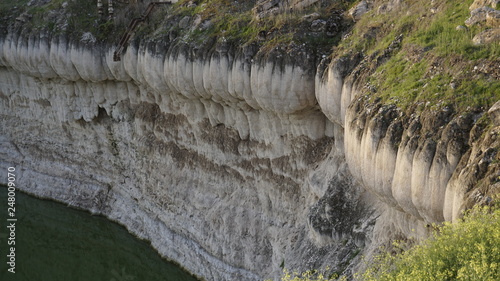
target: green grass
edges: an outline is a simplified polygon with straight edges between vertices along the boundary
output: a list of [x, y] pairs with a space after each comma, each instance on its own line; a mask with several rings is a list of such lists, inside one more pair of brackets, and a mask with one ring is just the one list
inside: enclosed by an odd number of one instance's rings
[[[353, 30], [353, 36], [341, 44], [345, 51], [352, 50], [365, 51], [369, 54], [384, 49], [400, 34], [404, 35], [404, 43], [411, 43], [432, 49], [438, 55], [442, 56], [459, 54], [468, 59], [477, 59], [500, 56], [500, 44], [494, 44], [483, 46], [473, 46], [471, 39], [475, 35], [486, 28], [479, 26], [473, 26], [467, 31], [457, 31], [456, 27], [464, 24], [465, 20], [470, 16], [469, 7], [474, 0], [461, 1], [449, 0], [436, 0], [433, 6], [429, 1], [413, 0], [404, 2], [409, 6], [384, 14], [378, 14], [375, 8], [365, 15], [355, 26]], [[430, 12], [432, 7], [438, 10], [435, 14]], [[367, 36], [371, 31], [377, 34], [374, 36]]]
[[[464, 110], [469, 107], [478, 108], [484, 106], [491, 106], [499, 99], [500, 89], [500, 80], [488, 79], [482, 75], [478, 75], [473, 79], [468, 79], [467, 75], [460, 74], [456, 75], [453, 72], [453, 67], [449, 61], [442, 61], [442, 69], [435, 71], [432, 70], [435, 57], [425, 58], [418, 62], [408, 60], [408, 55], [406, 51], [401, 51], [380, 67], [376, 71], [370, 78], [370, 83], [376, 86], [378, 92], [372, 96], [375, 98], [381, 97], [384, 102], [396, 105], [404, 110], [409, 106], [419, 102], [423, 102], [432, 106], [442, 106], [453, 105], [459, 110]], [[468, 65], [463, 65], [463, 73], [471, 72]]]
[[[275, 15], [270, 15], [260, 20], [256, 20], [252, 11], [254, 1], [244, 2], [237, 4], [233, 1], [227, 0], [221, 0], [211, 1], [205, 0], [199, 1], [196, 7], [186, 7], [187, 0], [183, 0], [174, 5], [173, 14], [178, 16], [179, 21], [182, 17], [188, 16], [192, 18], [200, 17], [202, 22], [210, 20], [211, 26], [203, 30], [199, 28], [182, 31], [190, 41], [198, 44], [207, 41], [207, 38], [216, 38], [219, 42], [223, 41], [236, 45], [242, 45], [255, 44], [260, 45], [263, 52], [267, 52], [280, 45], [285, 46], [293, 42], [299, 44], [304, 44], [309, 48], [313, 49], [318, 48], [328, 49], [339, 42], [339, 37], [311, 36], [310, 32], [304, 32], [304, 27], [305, 21], [302, 17], [313, 12], [319, 12], [322, 18], [326, 18], [332, 10], [339, 9], [344, 5], [342, 1], [328, 7], [316, 7], [300, 11], [288, 11]], [[259, 39], [259, 33], [263, 33], [267, 35], [264, 41]]]
[[[370, 12], [355, 25], [352, 31], [352, 35], [340, 43], [337, 56], [357, 52], [362, 52], [369, 56], [377, 57], [384, 53], [398, 35], [403, 35], [402, 47], [385, 56], [381, 65], [371, 65], [372, 74], [367, 81], [376, 88], [376, 93], [369, 93], [373, 99], [382, 98], [383, 103], [394, 104], [404, 110], [416, 104], [425, 104], [434, 107], [452, 105], [461, 111], [469, 107], [489, 107], [500, 98], [500, 81], [489, 76], [474, 72], [473, 67], [480, 61], [500, 61], [500, 44], [493, 44], [478, 46], [472, 44], [472, 37], [486, 28], [481, 26], [474, 26], [466, 30], [456, 30], [457, 26], [464, 25], [465, 20], [471, 15], [468, 8], [473, 1], [436, 0], [434, 6], [428, 1], [404, 1], [409, 6], [384, 14], [378, 14], [375, 9]], [[430, 12], [431, 8], [437, 9], [435, 13]], [[411, 59], [415, 55], [421, 58]], [[438, 66], [438, 71], [432, 68]]]
[[192, 19], [198, 16], [202, 22], [210, 21], [210, 27], [206, 29], [199, 28], [192, 30], [184, 30], [183, 33], [187, 33], [189, 39], [193, 42], [202, 43], [208, 38], [218, 38], [219, 41], [232, 41], [236, 42], [253, 40], [259, 31], [255, 29], [255, 25], [252, 24], [252, 13], [251, 11], [252, 5], [241, 5], [237, 6], [228, 0], [206, 1], [208, 0], [201, 1], [194, 7], [187, 6], [188, 1], [180, 1], [174, 5], [173, 13], [180, 19], [188, 15]]
[[458, 54], [463, 56], [468, 59], [477, 59], [500, 56], [500, 47], [497, 43], [483, 46], [474, 46], [471, 41], [474, 35], [482, 31], [485, 27], [477, 26], [472, 26], [467, 30], [457, 31], [456, 27], [460, 25], [464, 25], [464, 20], [471, 16], [468, 8], [473, 1], [457, 1], [447, 0], [443, 6], [444, 11], [432, 19], [430, 22], [422, 23], [418, 31], [407, 41], [413, 42], [425, 47], [433, 48], [438, 55], [449, 55]]

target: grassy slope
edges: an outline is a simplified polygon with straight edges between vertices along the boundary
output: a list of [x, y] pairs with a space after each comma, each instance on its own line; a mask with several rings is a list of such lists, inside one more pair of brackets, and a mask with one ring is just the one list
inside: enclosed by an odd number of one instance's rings
[[[336, 1], [322, 5], [318, 5], [302, 11], [288, 11], [277, 15], [273, 15], [259, 20], [255, 19], [252, 9], [256, 1], [206, 0], [195, 1], [197, 6], [189, 6], [189, 0], [180, 0], [169, 13], [162, 23], [163, 28], [157, 30], [156, 34], [175, 32], [182, 41], [190, 44], [199, 45], [212, 39], [219, 43], [223, 42], [236, 46], [257, 45], [262, 53], [268, 53], [274, 49], [291, 45], [301, 45], [310, 51], [315, 53], [328, 54], [333, 46], [340, 42], [340, 33], [328, 37], [324, 31], [316, 32], [309, 29], [311, 22], [302, 17], [315, 12], [319, 14], [319, 19], [327, 21], [332, 19], [332, 15], [339, 15], [335, 13], [347, 7], [344, 1]], [[177, 23], [185, 18], [190, 19], [189, 27], [181, 27]], [[264, 33], [265, 39], [258, 37]], [[195, 25], [195, 20], [202, 24]]]
[[[336, 55], [339, 56], [358, 51], [374, 57], [380, 56], [400, 34], [404, 37], [399, 48], [383, 60], [386, 62], [371, 67], [371, 74], [367, 82], [372, 90], [372, 97], [381, 98], [386, 103], [395, 104], [404, 109], [417, 104], [421, 107], [429, 106], [434, 107], [453, 106], [459, 111], [465, 110], [469, 107], [488, 108], [500, 98], [500, 84], [498, 73], [488, 73], [478, 70], [477, 66], [487, 65], [485, 69], [495, 71], [496, 65], [500, 64], [500, 44], [493, 44], [482, 46], [473, 46], [471, 38], [485, 27], [473, 27], [468, 30], [456, 30], [457, 26], [464, 25], [464, 21], [470, 16], [468, 8], [473, 1], [436, 0], [433, 5], [428, 1], [405, 1], [407, 5], [385, 14], [378, 14], [376, 8], [364, 16], [355, 26], [350, 37], [340, 43]], [[437, 12], [430, 12], [433, 7]]]

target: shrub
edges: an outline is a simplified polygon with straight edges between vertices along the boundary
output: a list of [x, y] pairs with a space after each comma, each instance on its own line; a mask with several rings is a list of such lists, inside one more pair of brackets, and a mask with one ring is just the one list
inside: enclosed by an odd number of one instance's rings
[[363, 273], [358, 278], [365, 281], [378, 280], [376, 281], [391, 280], [417, 281], [427, 280], [431, 281], [458, 280], [491, 281], [500, 279], [500, 210], [497, 209], [493, 211], [489, 208], [476, 208], [466, 215], [464, 219], [456, 223], [447, 223], [441, 227], [435, 237], [400, 254], [392, 255], [386, 254], [382, 256]]

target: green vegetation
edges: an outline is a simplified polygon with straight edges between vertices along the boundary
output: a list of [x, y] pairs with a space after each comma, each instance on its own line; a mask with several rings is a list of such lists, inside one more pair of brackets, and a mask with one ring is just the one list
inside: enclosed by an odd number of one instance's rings
[[385, 254], [364, 273], [359, 275], [359, 279], [365, 281], [403, 280], [408, 281], [434, 280], [438, 281], [455, 280], [493, 281], [500, 279], [500, 209], [494, 209], [486, 208], [476, 208], [467, 214], [464, 219], [456, 223], [448, 223], [439, 228], [439, 232], [435, 237], [400, 254], [394, 255]]
[[[308, 48], [315, 50], [321, 49], [326, 52], [340, 40], [340, 34], [327, 36], [324, 32], [312, 32], [309, 28], [311, 22], [305, 19], [304, 16], [315, 12], [319, 14], [319, 19], [327, 20], [333, 11], [341, 10], [346, 7], [346, 1], [334, 1], [328, 6], [318, 6], [299, 11], [284, 11], [275, 15], [270, 15], [256, 20], [253, 9], [255, 1], [242, 1], [238, 2], [227, 0], [205, 0], [195, 1], [197, 5], [189, 5], [189, 0], [182, 0], [174, 5], [173, 16], [180, 20], [184, 17], [189, 17], [198, 21], [199, 25], [182, 30], [187, 35], [187, 39], [195, 43], [205, 42], [209, 38], [215, 38], [220, 42], [225, 42], [240, 45], [246, 45], [255, 43], [262, 46], [262, 51], [266, 52], [277, 46], [285, 46], [290, 43], [303, 44]], [[177, 26], [172, 29], [179, 29]]]
[[[404, 110], [416, 104], [422, 104], [433, 108], [451, 105], [460, 111], [470, 107], [476, 108], [489, 107], [500, 98], [500, 80], [490, 75], [494, 67], [489, 67], [483, 71], [475, 71], [475, 66], [482, 64], [498, 65], [500, 61], [500, 44], [473, 45], [471, 38], [487, 27], [481, 26], [474, 26], [457, 31], [457, 26], [464, 25], [465, 20], [470, 16], [469, 7], [473, 1], [436, 0], [433, 4], [429, 1], [406, 1], [401, 7], [386, 13], [379, 13], [374, 9], [364, 16], [354, 27], [350, 36], [340, 43], [334, 56], [340, 56], [360, 51], [381, 63], [369, 65], [371, 73], [369, 80], [371, 92], [370, 96], [374, 99], [382, 98], [382, 102], [396, 105]], [[394, 46], [398, 36], [402, 36], [402, 41]]]
[[[473, 26], [464, 30], [456, 30], [457, 26], [462, 25], [470, 15], [468, 7], [472, 4], [473, 0], [462, 1], [446, 0], [436, 0], [433, 5], [430, 1], [413, 0], [405, 1], [405, 5], [387, 13], [378, 14], [376, 9], [371, 10], [355, 25], [351, 36], [340, 44], [339, 49], [344, 51], [351, 50], [365, 51], [369, 54], [385, 49], [398, 35], [403, 34], [405, 44], [417, 44], [423, 48], [432, 49], [433, 53], [440, 56], [451, 55], [461, 55], [469, 59], [476, 59], [500, 56], [500, 46], [496, 44], [473, 46], [471, 38], [486, 27], [482, 26]], [[435, 12], [430, 11], [435, 8]]]
[[82, 35], [86, 33], [92, 34], [97, 42], [104, 43], [118, 40], [128, 24], [131, 18], [138, 17], [144, 9], [145, 4], [129, 5], [119, 3], [115, 3], [115, 20], [109, 20], [107, 16], [107, 12], [101, 17], [98, 13], [95, 1], [59, 0], [54, 0], [50, 1], [45, 4], [25, 5], [30, 1], [24, 0], [20, 1], [6, 0], [0, 4], [0, 24], [5, 32], [9, 24], [13, 28], [22, 28], [24, 32], [34, 33], [47, 32], [50, 34], [66, 34], [72, 39], [81, 39]]
[[[348, 7], [346, 3], [353, 1], [338, 1], [326, 2], [301, 11], [283, 11], [274, 15], [269, 15], [257, 20], [253, 9], [256, 1], [206, 0], [191, 1], [182, 0], [174, 4], [156, 8], [146, 23], [136, 31], [135, 38], [161, 39], [168, 35], [171, 40], [173, 33], [183, 42], [199, 45], [209, 42], [223, 42], [237, 46], [252, 44], [262, 47], [263, 52], [269, 51], [278, 46], [286, 46], [290, 44], [301, 45], [310, 50], [316, 51], [320, 50], [324, 54], [328, 54], [332, 46], [336, 45], [340, 40], [340, 32], [328, 33], [323, 30], [315, 31], [310, 29], [311, 21], [303, 17], [312, 13], [319, 13], [316, 19], [332, 21], [331, 14]], [[26, 16], [22, 24], [22, 30], [34, 33], [47, 32], [54, 34], [68, 34], [71, 39], [81, 39], [83, 34], [90, 33], [98, 42], [105, 43], [118, 40], [122, 34], [132, 18], [140, 16], [145, 9], [148, 3], [129, 4], [115, 3], [115, 20], [111, 21], [106, 16], [102, 17], [98, 15], [95, 1], [59, 0], [49, 1], [48, 3], [26, 6], [27, 0], [20, 1], [6, 0], [0, 4], [0, 16], [4, 27], [15, 22], [15, 18], [22, 14]]]
[[460, 2], [448, 0], [442, 4], [442, 11], [428, 22], [423, 20], [416, 33], [407, 41], [416, 43], [424, 47], [431, 48], [438, 55], [453, 55], [457, 54], [469, 59], [476, 59], [494, 57], [500, 56], [500, 46], [497, 44], [491, 44], [479, 46], [474, 46], [472, 43], [473, 36], [485, 28], [481, 26], [472, 26], [466, 30], [455, 30], [458, 25], [464, 25], [464, 20], [471, 16], [468, 8], [473, 1]]
[[[377, 256], [366, 271], [355, 276], [355, 280], [362, 281], [423, 281], [453, 281], [457, 280], [492, 281], [499, 280], [500, 276], [500, 209], [489, 207], [476, 207], [467, 213], [463, 219], [455, 223], [446, 223], [437, 229], [436, 235], [406, 250], [407, 245], [395, 243], [394, 248], [399, 249], [397, 254], [386, 253]], [[339, 277], [338, 273], [329, 276], [313, 270], [302, 273], [291, 273], [287, 270], [284, 270], [281, 281], [313, 281], [346, 280], [345, 276]]]
[[244, 3], [240, 5], [235, 5], [232, 1], [228, 0], [208, 1], [206, 0], [198, 2], [196, 6], [188, 6], [189, 1], [185, 0], [183, 1], [179, 1], [175, 6], [174, 14], [184, 17], [199, 17], [199, 23], [210, 21], [206, 28], [199, 28], [192, 30], [190, 36], [194, 38], [201, 37], [224, 37], [234, 39], [238, 39], [243, 38], [247, 39], [251, 37], [255, 31], [249, 23], [252, 21], [252, 17], [251, 8], [253, 7], [253, 3]]
[[[380, 66], [370, 78], [370, 82], [376, 85], [377, 93], [374, 97], [380, 97], [388, 103], [393, 103], [404, 109], [409, 106], [415, 103], [421, 102], [423, 106], [430, 104], [432, 108], [452, 105], [461, 111], [468, 107], [479, 108], [483, 106], [490, 106], [499, 99], [500, 87], [500, 80], [490, 79], [485, 75], [481, 74], [475, 75], [475, 79], [471, 79], [473, 72], [472, 66], [468, 64], [462, 65], [462, 72], [458, 74], [453, 73], [454, 70], [449, 61], [430, 56], [415, 62], [408, 60], [408, 52], [401, 51], [381, 66]], [[432, 69], [436, 63], [440, 64], [439, 70]]]

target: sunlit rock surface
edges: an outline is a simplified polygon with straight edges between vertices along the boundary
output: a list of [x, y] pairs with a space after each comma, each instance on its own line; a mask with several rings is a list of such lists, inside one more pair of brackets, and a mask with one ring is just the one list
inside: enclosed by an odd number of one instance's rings
[[[472, 129], [476, 116], [460, 117], [444, 111], [432, 120], [405, 117], [397, 108], [371, 104], [359, 96], [355, 72], [361, 58], [355, 57], [335, 60], [312, 71], [299, 62], [308, 58], [256, 59], [251, 49], [231, 50], [221, 45], [202, 55], [186, 46], [151, 42], [130, 46], [120, 62], [112, 62], [112, 48], [69, 42], [63, 37], [50, 37], [43, 35], [26, 37], [11, 34], [0, 40], [0, 161], [3, 166], [16, 166], [20, 189], [29, 193], [62, 201], [106, 216], [125, 225], [131, 232], [150, 241], [162, 255], [179, 263], [189, 271], [208, 280], [258, 280], [278, 277], [282, 266], [299, 270], [336, 265], [332, 270], [347, 273], [360, 265], [361, 254], [368, 254], [393, 237], [407, 236], [422, 238], [428, 235], [428, 224], [456, 218], [460, 213], [467, 188], [478, 179], [466, 177], [478, 157], [488, 156], [479, 147], [474, 155], [470, 152], [467, 133]], [[425, 132], [433, 126], [439, 128], [439, 135], [429, 139]]]

